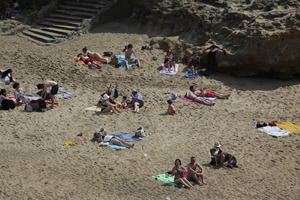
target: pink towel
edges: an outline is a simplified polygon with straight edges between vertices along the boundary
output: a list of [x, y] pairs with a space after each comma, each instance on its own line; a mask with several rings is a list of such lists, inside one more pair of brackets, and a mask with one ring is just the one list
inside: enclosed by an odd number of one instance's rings
[[[182, 99], [185, 101], [197, 104], [201, 104], [200, 105], [204, 103], [202, 103], [198, 102], [186, 97], [186, 96], [181, 95], [181, 96], [178, 97]], [[210, 100], [206, 100], [208, 102], [212, 102]]]

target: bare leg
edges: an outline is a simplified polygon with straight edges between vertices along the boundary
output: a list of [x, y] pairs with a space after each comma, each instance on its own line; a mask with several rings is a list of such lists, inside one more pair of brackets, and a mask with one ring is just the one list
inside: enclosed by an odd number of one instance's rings
[[127, 60], [125, 60], [125, 65], [126, 63], [125, 68], [126, 70], [130, 69], [128, 68], [128, 64], [129, 64]]
[[189, 189], [192, 187], [190, 186], [184, 182], [182, 178], [180, 178], [176, 180], [173, 182], [177, 184], [180, 183], [182, 184]]
[[193, 186], [186, 178], [182, 178], [182, 179], [185, 183], [191, 187], [193, 187]]
[[211, 106], [215, 104], [216, 103], [214, 103], [210, 101], [208, 101], [202, 98], [198, 97], [199, 98], [194, 98], [192, 99], [198, 102], [203, 103], [203, 104]]
[[229, 95], [220, 94], [216, 94], [216, 97], [220, 99], [228, 99], [230, 95], [228, 94]]
[[198, 184], [200, 184], [200, 182], [197, 175], [194, 173], [191, 175], [192, 180], [196, 182]]
[[111, 112], [115, 113], [115, 111], [114, 111], [112, 106], [109, 106], [105, 108], [102, 112], [108, 113]]
[[129, 148], [134, 146], [134, 144], [130, 144], [130, 143], [124, 141], [117, 138], [112, 138], [111, 141], [111, 143], [122, 146], [129, 147]]
[[140, 103], [136, 102], [134, 104], [134, 112], [139, 112], [139, 104]]

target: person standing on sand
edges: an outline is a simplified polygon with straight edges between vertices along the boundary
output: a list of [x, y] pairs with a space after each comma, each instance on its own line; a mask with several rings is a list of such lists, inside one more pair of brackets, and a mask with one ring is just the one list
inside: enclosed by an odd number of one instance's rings
[[226, 56], [226, 51], [223, 49], [214, 44], [212, 45], [203, 51], [206, 52], [208, 51], [208, 68], [209, 74], [213, 73], [213, 71], [216, 71], [218, 67], [218, 65], [217, 61], [216, 56], [219, 51], [222, 51]]

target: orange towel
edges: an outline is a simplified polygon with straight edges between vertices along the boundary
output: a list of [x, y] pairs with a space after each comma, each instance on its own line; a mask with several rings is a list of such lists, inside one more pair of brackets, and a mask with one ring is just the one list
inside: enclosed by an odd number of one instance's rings
[[[78, 63], [83, 65], [84, 64], [85, 64], [83, 60], [78, 60], [80, 59], [76, 56], [74, 56], [73, 59]], [[99, 61], [92, 61], [96, 64], [100, 64], [98, 65], [103, 64]]]
[[280, 128], [296, 134], [300, 134], [300, 126], [292, 123], [290, 122], [280, 122], [275, 124]]

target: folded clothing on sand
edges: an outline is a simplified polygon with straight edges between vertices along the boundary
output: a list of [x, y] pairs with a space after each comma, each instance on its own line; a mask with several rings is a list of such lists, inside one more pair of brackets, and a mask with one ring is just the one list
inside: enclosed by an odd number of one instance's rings
[[257, 128], [257, 129], [274, 137], [276, 137], [287, 136], [291, 134], [292, 133], [286, 130], [283, 130], [276, 126], [263, 126], [265, 127]]
[[280, 123], [276, 123], [277, 127], [278, 127], [284, 130], [291, 132], [291, 133], [300, 134], [300, 126], [292, 123], [290, 122], [278, 122]]
[[162, 65], [162, 70], [159, 72], [162, 74], [169, 75], [173, 75], [177, 74], [179, 66], [179, 64], [175, 64], [175, 69], [173, 66], [170, 70], [170, 71], [167, 70], [169, 69], [165, 67], [163, 63]]

